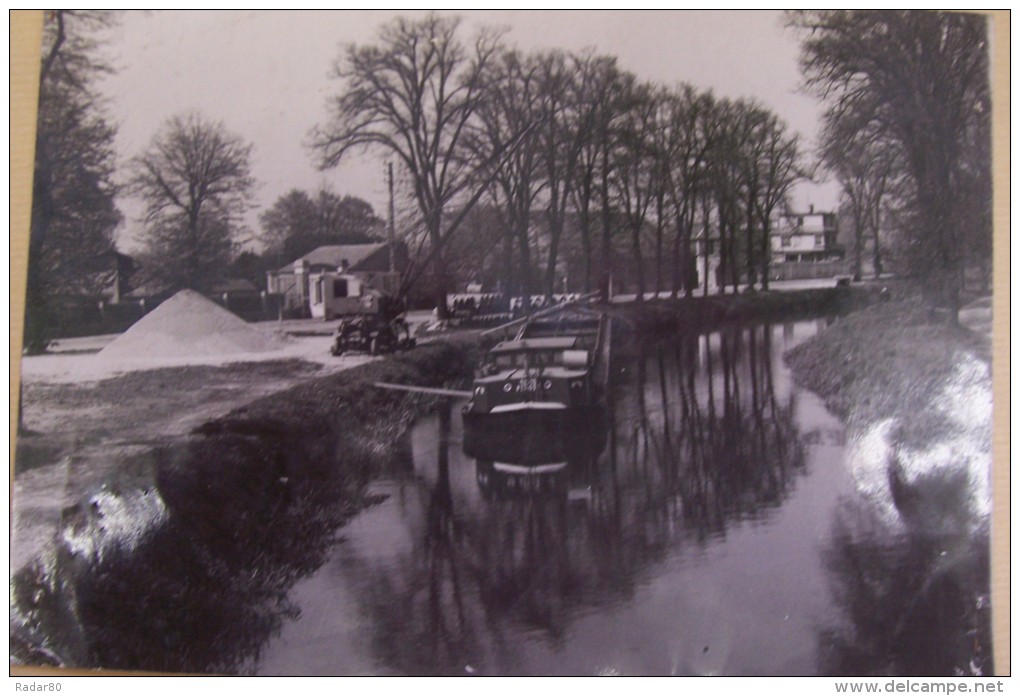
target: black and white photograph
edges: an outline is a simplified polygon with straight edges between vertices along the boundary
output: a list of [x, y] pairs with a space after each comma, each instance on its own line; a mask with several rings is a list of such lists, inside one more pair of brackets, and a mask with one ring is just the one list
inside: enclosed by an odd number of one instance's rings
[[680, 676], [951, 677], [984, 685], [1010, 663], [995, 651], [992, 561], [993, 487], [993, 119], [992, 58], [999, 15], [915, 10], [679, 11], [121, 11], [50, 10], [38, 13], [32, 168], [23, 234], [27, 253], [19, 353], [13, 351], [9, 657], [11, 669], [113, 670], [134, 673], [276, 676]]

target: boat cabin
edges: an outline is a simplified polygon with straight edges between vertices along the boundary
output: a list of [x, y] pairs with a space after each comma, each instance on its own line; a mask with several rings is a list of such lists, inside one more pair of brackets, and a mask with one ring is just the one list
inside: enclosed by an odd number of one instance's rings
[[588, 366], [589, 352], [580, 346], [580, 338], [573, 336], [560, 337], [532, 338], [500, 342], [488, 352], [484, 372], [493, 372], [519, 368], [543, 368], [556, 366], [574, 368], [584, 368]]

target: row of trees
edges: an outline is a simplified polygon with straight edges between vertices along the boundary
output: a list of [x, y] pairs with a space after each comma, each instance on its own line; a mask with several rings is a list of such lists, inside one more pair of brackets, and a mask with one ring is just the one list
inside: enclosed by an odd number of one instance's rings
[[904, 268], [920, 280], [931, 296], [950, 309], [958, 309], [968, 270], [979, 270], [986, 283], [990, 275], [992, 229], [991, 220], [991, 150], [987, 20], [978, 14], [904, 11], [801, 11], [788, 14], [788, 23], [802, 38], [801, 64], [807, 85], [822, 99], [826, 107], [821, 155], [842, 185], [853, 226], [855, 270], [859, 276], [865, 236], [873, 238], [875, 272], [883, 270], [879, 235], [883, 226], [898, 230], [903, 239]]
[[[339, 87], [329, 106], [329, 117], [312, 134], [313, 157], [324, 170], [343, 165], [351, 153], [368, 149], [395, 161], [408, 215], [402, 230], [410, 243], [421, 245], [406, 283], [430, 284], [441, 315], [453, 277], [485, 277], [518, 294], [556, 292], [565, 257], [575, 258], [571, 289], [605, 288], [610, 277], [630, 276], [634, 291], [689, 293], [708, 278], [695, 270], [695, 253], [713, 244], [723, 289], [745, 282], [768, 288], [771, 223], [797, 179], [807, 175], [800, 142], [772, 111], [752, 101], [723, 99], [684, 83], [670, 88], [643, 82], [606, 55], [552, 51], [527, 54], [506, 45], [498, 32], [465, 36], [457, 19], [431, 15], [419, 20], [398, 19], [382, 27], [376, 43], [346, 47], [334, 68]], [[877, 273], [884, 267], [882, 233], [892, 221], [903, 239], [907, 266], [950, 306], [957, 307], [966, 269], [991, 265], [990, 140], [986, 26], [983, 18], [963, 13], [791, 12], [787, 23], [801, 33], [805, 81], [827, 104], [821, 158], [842, 184], [853, 230], [857, 274], [866, 237], [870, 238]], [[42, 58], [25, 345], [38, 348], [56, 296], [107, 282], [101, 272], [121, 217], [115, 205], [113, 130], [93, 86], [107, 69], [96, 57], [95, 32], [110, 24], [110, 15], [75, 11], [47, 12]], [[132, 164], [124, 189], [145, 203], [148, 278], [164, 286], [205, 288], [222, 275], [236, 252], [240, 222], [252, 203], [251, 146], [219, 124], [193, 114], [171, 118]], [[279, 265], [323, 243], [356, 243], [377, 238], [381, 225], [367, 202], [322, 191], [312, 195], [295, 189], [260, 215], [264, 258], [244, 261], [252, 268]]]
[[[562, 250], [568, 241], [581, 249], [583, 290], [608, 281], [623, 248], [640, 297], [646, 290], [690, 292], [695, 284], [694, 241], [699, 235], [718, 239], [724, 284], [768, 282], [770, 223], [796, 180], [804, 175], [799, 141], [773, 112], [753, 101], [720, 99], [685, 84], [672, 88], [646, 83], [619, 67], [613, 57], [555, 51], [527, 54], [504, 45], [499, 34], [481, 32], [468, 43], [461, 38], [458, 19], [432, 15], [417, 21], [398, 19], [382, 28], [376, 44], [349, 47], [334, 68], [342, 87], [330, 106], [330, 119], [315, 131], [314, 144], [322, 168], [338, 167], [350, 153], [370, 148], [396, 159], [402, 166], [427, 252], [421, 256], [433, 272], [436, 304], [443, 313], [451, 268], [464, 236], [479, 237], [487, 254], [473, 262], [476, 269], [496, 265], [505, 287], [524, 294], [556, 291]], [[471, 222], [473, 216], [487, 227], [480, 235]], [[655, 272], [648, 278], [643, 269], [650, 258]]]

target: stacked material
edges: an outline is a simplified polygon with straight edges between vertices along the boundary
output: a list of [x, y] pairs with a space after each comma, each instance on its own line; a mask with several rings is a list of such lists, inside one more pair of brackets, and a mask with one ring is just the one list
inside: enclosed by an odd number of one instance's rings
[[258, 329], [195, 291], [182, 290], [138, 321], [127, 331], [104, 348], [97, 356], [102, 360], [123, 359], [183, 358], [258, 353], [279, 350], [287, 347], [286, 339], [270, 332]]

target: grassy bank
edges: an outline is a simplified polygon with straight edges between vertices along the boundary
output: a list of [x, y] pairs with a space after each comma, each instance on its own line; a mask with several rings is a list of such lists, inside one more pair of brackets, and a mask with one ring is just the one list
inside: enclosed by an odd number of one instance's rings
[[158, 671], [237, 671], [256, 656], [260, 647], [295, 609], [285, 597], [294, 580], [319, 567], [345, 520], [372, 501], [362, 494], [368, 477], [398, 455], [392, 446], [413, 420], [436, 405], [433, 398], [379, 390], [370, 385], [374, 380], [440, 386], [464, 383], [471, 375], [473, 360], [470, 344], [437, 343], [321, 378], [269, 396], [199, 426], [190, 435], [157, 450], [155, 490], [105, 488], [65, 512], [60, 541], [54, 554], [29, 565], [12, 580], [11, 662]]
[[837, 580], [833, 588], [846, 608], [847, 627], [826, 636], [827, 672], [859, 674], [865, 665], [885, 664], [887, 674], [987, 675], [992, 673], [989, 586], [989, 491], [991, 394], [988, 340], [933, 315], [921, 301], [881, 304], [841, 318], [823, 332], [786, 354], [797, 382], [820, 395], [831, 410], [846, 420], [850, 442], [846, 460], [858, 492], [842, 501], [825, 557]]
[[695, 327], [701, 332], [732, 322], [755, 321], [776, 321], [814, 316], [829, 316], [842, 315], [878, 302], [880, 287], [857, 286], [788, 291], [761, 291], [739, 294], [717, 294], [700, 297], [650, 300], [626, 306], [626, 320], [642, 333], [673, 332]]
[[923, 303], [905, 301], [880, 304], [839, 319], [820, 336], [789, 352], [787, 359], [799, 383], [823, 397], [828, 408], [848, 422], [852, 427], [863, 428], [875, 422], [891, 418], [899, 418], [903, 435], [923, 439], [936, 437], [947, 424], [930, 407], [932, 397], [953, 381], [963, 359], [975, 359], [990, 365], [988, 341], [968, 330], [938, 319]]

